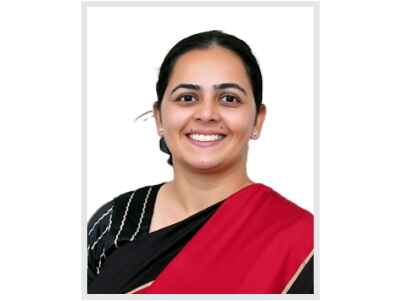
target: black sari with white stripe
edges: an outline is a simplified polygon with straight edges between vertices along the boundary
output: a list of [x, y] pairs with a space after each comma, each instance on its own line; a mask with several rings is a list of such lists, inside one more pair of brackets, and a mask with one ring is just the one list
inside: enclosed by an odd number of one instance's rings
[[[88, 294], [94, 294], [126, 293], [155, 279], [166, 266], [213, 214], [224, 201], [219, 202], [179, 222], [153, 232], [149, 233], [150, 224], [158, 191], [164, 183], [151, 186], [143, 187], [135, 191], [125, 193], [100, 207], [88, 222], [88, 267], [87, 274]], [[287, 293], [294, 294], [313, 294], [313, 256]], [[120, 248], [126, 244], [131, 244], [133, 252], [121, 255], [125, 251]]]

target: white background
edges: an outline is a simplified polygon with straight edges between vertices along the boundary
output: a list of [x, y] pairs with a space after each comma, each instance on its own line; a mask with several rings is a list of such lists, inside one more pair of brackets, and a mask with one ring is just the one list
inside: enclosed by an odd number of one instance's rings
[[[0, 107], [1, 150], [0, 163], [0, 198], [3, 202], [0, 223], [2, 231], [1, 258], [1, 300], [81, 300], [81, 253], [80, 104], [80, 1], [48, 1], [16, 1], [2, 2], [0, 9]], [[321, 1], [321, 227], [320, 232], [321, 300], [395, 300], [398, 296], [400, 261], [399, 219], [401, 195], [400, 190], [400, 121], [401, 79], [400, 6], [398, 1], [330, 1]]]
[[[87, 46], [88, 162], [88, 218], [104, 203], [121, 193], [148, 185], [172, 180], [172, 169], [166, 162], [168, 157], [160, 151], [158, 145], [159, 139], [153, 118], [133, 123], [135, 116], [152, 109], [152, 104], [157, 98], [155, 89], [159, 67], [169, 49], [182, 38], [199, 32], [216, 29], [235, 35], [245, 40], [253, 50], [260, 64], [264, 82], [263, 101], [267, 108], [267, 116], [261, 137], [257, 141], [251, 140], [248, 158], [248, 173], [253, 181], [268, 185], [299, 205], [313, 212], [313, 17], [313, 7], [105, 7], [89, 7], [87, 16]], [[161, 25], [155, 27], [155, 19]]]

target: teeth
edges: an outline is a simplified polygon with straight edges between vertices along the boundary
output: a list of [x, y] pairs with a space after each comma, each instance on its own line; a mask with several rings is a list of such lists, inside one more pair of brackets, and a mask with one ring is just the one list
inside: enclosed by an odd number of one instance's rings
[[202, 141], [215, 141], [223, 139], [225, 137], [222, 135], [217, 135], [219, 134], [210, 135], [196, 134], [192, 134], [188, 136], [193, 140]]

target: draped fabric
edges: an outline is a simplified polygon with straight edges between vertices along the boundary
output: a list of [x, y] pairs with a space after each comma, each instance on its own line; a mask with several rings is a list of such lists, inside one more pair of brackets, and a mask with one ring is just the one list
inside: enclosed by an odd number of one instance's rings
[[160, 188], [164, 183], [148, 186], [121, 195], [103, 206], [93, 215], [88, 224], [88, 293], [185, 294], [202, 294], [215, 293], [232, 294], [239, 293], [243, 294], [302, 293], [313, 293], [313, 215], [289, 201], [270, 188], [262, 184], [252, 184], [209, 207], [177, 223], [153, 232], [149, 233], [150, 222], [153, 214], [155, 199]]

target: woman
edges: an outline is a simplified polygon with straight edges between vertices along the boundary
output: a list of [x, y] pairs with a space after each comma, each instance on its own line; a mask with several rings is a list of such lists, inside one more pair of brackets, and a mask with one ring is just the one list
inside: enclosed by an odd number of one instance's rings
[[104, 205], [93, 215], [88, 224], [88, 293], [147, 293], [151, 294], [170, 293], [191, 293], [198, 294], [219, 293], [264, 294], [287, 293], [313, 293], [313, 215], [294, 204], [266, 185], [254, 182], [248, 177], [246, 167], [249, 140], [260, 136], [267, 108], [262, 104], [262, 75], [256, 59], [248, 45], [244, 41], [220, 31], [210, 31], [193, 35], [180, 41], [170, 51], [162, 63], [156, 88], [158, 99], [153, 109], [160, 140], [160, 149], [170, 154], [168, 162], [174, 168], [174, 178], [170, 181], [144, 187], [122, 194]]

